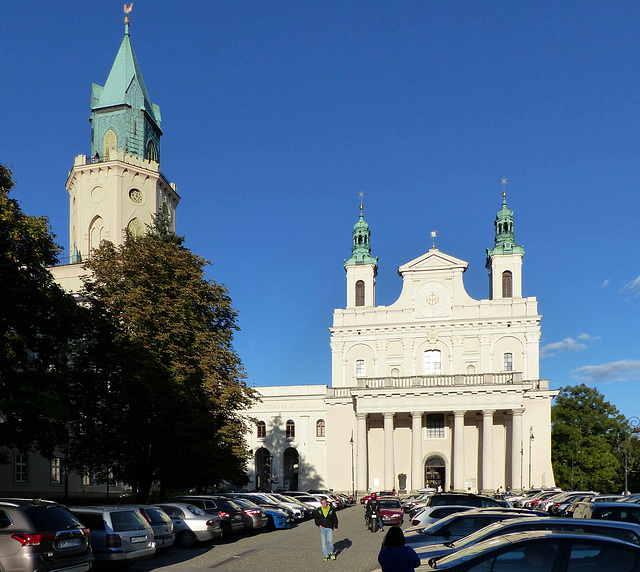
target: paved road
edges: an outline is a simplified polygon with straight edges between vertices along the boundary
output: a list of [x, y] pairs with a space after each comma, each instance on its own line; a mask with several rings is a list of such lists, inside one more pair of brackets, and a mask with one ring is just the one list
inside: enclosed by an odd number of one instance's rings
[[[208, 570], [223, 572], [305, 572], [326, 571], [370, 572], [378, 568], [377, 557], [384, 533], [371, 534], [364, 526], [364, 509], [358, 504], [338, 512], [339, 529], [334, 535], [335, 549], [338, 555], [336, 562], [323, 562], [320, 535], [313, 521], [307, 521], [288, 529], [233, 537], [227, 541], [218, 541], [191, 549], [173, 548], [163, 555], [159, 555], [150, 560], [130, 566], [130, 571], [186, 572]], [[405, 515], [405, 528], [409, 517]]]

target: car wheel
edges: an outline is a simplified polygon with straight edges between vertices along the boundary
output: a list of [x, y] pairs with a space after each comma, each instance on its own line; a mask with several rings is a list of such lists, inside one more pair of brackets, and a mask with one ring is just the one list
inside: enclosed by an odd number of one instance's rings
[[183, 531], [178, 535], [177, 540], [179, 545], [184, 548], [189, 548], [195, 545], [197, 541], [197, 539], [194, 533], [190, 531]]

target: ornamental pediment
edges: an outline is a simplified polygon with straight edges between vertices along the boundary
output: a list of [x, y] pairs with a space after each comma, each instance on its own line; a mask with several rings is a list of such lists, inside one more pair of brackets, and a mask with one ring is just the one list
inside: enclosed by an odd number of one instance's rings
[[467, 262], [447, 254], [443, 253], [436, 249], [431, 249], [426, 253], [403, 265], [398, 268], [398, 274], [432, 271], [447, 271], [458, 270], [465, 271], [468, 265]]

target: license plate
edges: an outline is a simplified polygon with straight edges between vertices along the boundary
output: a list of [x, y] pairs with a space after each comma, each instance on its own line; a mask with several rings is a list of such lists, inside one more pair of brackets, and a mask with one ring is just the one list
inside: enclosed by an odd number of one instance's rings
[[146, 536], [139, 536], [137, 537], [133, 537], [130, 539], [131, 543], [139, 543], [144, 542], [148, 539], [147, 538]]
[[70, 539], [68, 540], [64, 540], [58, 541], [57, 546], [60, 549], [72, 548], [76, 548], [81, 546], [81, 539]]

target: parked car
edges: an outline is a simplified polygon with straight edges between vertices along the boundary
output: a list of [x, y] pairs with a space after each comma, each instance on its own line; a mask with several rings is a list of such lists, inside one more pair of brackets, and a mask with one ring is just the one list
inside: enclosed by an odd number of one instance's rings
[[468, 493], [463, 493], [450, 492], [446, 493], [434, 493], [428, 496], [424, 501], [414, 506], [410, 511], [410, 517], [412, 520], [420, 509], [429, 506], [443, 506], [447, 505], [452, 506], [458, 505], [463, 506], [467, 506], [479, 508], [504, 508], [501, 503], [487, 496]]
[[361, 498], [360, 501], [361, 504], [365, 504], [370, 499], [373, 494], [375, 494], [378, 498], [382, 496], [396, 496], [396, 492], [394, 491], [381, 491], [379, 492], [374, 492], [367, 495]]
[[[161, 508], [147, 505], [133, 505], [130, 507], [138, 510], [151, 526], [154, 533], [154, 539], [157, 550], [168, 549], [175, 543], [175, 534], [173, 528], [173, 523], [171, 519]], [[122, 509], [124, 505], [119, 505]]]
[[470, 510], [474, 507], [470, 507], [458, 505], [448, 506], [450, 505], [442, 505], [444, 506], [425, 507], [420, 509], [414, 516], [411, 521], [411, 526], [420, 526], [424, 527], [436, 522], [441, 519], [452, 514]]
[[[459, 513], [455, 513], [438, 521], [427, 527], [410, 527], [405, 534], [405, 543], [413, 547], [440, 544], [447, 542], [454, 542], [495, 522], [521, 517], [523, 513], [517, 509], [497, 509], [488, 508], [484, 509], [472, 509]], [[540, 518], [548, 518], [548, 513], [537, 513]], [[536, 516], [535, 512], [531, 514]]]
[[380, 509], [380, 515], [383, 524], [392, 525], [403, 525], [403, 518], [404, 514], [400, 500], [395, 497], [383, 497], [379, 499]]
[[285, 528], [289, 526], [293, 521], [293, 514], [285, 508], [279, 505], [255, 495], [254, 493], [224, 493], [221, 495], [233, 499], [242, 499], [250, 501], [264, 509], [268, 519], [267, 528], [269, 530]]
[[568, 532], [582, 532], [607, 536], [635, 544], [640, 546], [640, 525], [630, 523], [600, 520], [577, 520], [569, 518], [553, 518], [523, 517], [496, 522], [481, 529], [457, 541], [417, 548], [416, 550], [421, 559], [427, 561], [433, 558], [439, 558], [452, 554], [457, 551], [485, 540], [506, 534], [518, 532], [541, 530], [558, 530]]
[[602, 519], [628, 522], [640, 524], [640, 505], [633, 503], [622, 503], [618, 502], [606, 503], [598, 503], [586, 501], [578, 503], [573, 512], [573, 518], [592, 519]]
[[[313, 509], [309, 506], [303, 503], [298, 499], [283, 494], [277, 493], [272, 493], [270, 496], [281, 503], [290, 508], [294, 511], [294, 518], [299, 519], [310, 518], [313, 513]], [[300, 517], [297, 517], [298, 509], [300, 512]]]
[[218, 515], [207, 514], [197, 506], [185, 503], [171, 502], [158, 505], [172, 520], [176, 537], [176, 543], [183, 548], [188, 548], [199, 542], [204, 542], [221, 537], [223, 532]]
[[317, 509], [322, 505], [318, 497], [308, 493], [298, 492], [291, 492], [287, 495], [299, 500], [307, 505], [311, 506], [313, 509]]
[[591, 534], [554, 531], [527, 531], [495, 537], [478, 543], [419, 567], [418, 571], [444, 570], [455, 572], [503, 571], [546, 571], [561, 572], [594, 570], [601, 571], [614, 569], [618, 572], [640, 572], [640, 547], [612, 538]]
[[90, 540], [95, 560], [99, 562], [114, 564], [128, 564], [152, 557], [157, 550], [152, 527], [136, 508], [128, 507], [106, 506], [78, 506], [69, 508], [74, 516], [80, 520], [90, 531]]
[[171, 498], [168, 502], [180, 502], [194, 505], [203, 510], [206, 514], [219, 516], [220, 522], [223, 531], [223, 535], [228, 536], [242, 532], [245, 528], [242, 509], [230, 499], [223, 496], [213, 495], [184, 495]]
[[241, 508], [242, 512], [245, 531], [255, 531], [260, 529], [266, 527], [269, 521], [265, 509], [250, 501], [237, 498], [232, 501]]
[[563, 516], [569, 507], [576, 501], [580, 501], [591, 498], [596, 493], [592, 492], [570, 492], [568, 493], [563, 493], [550, 498], [546, 505], [546, 510], [553, 516]]
[[0, 499], [0, 570], [10, 571], [14, 570], [25, 571], [40, 570], [44, 572], [65, 569], [76, 572], [82, 572], [90, 569], [92, 561], [92, 549], [90, 544], [89, 529], [64, 506], [56, 502], [37, 499]]

